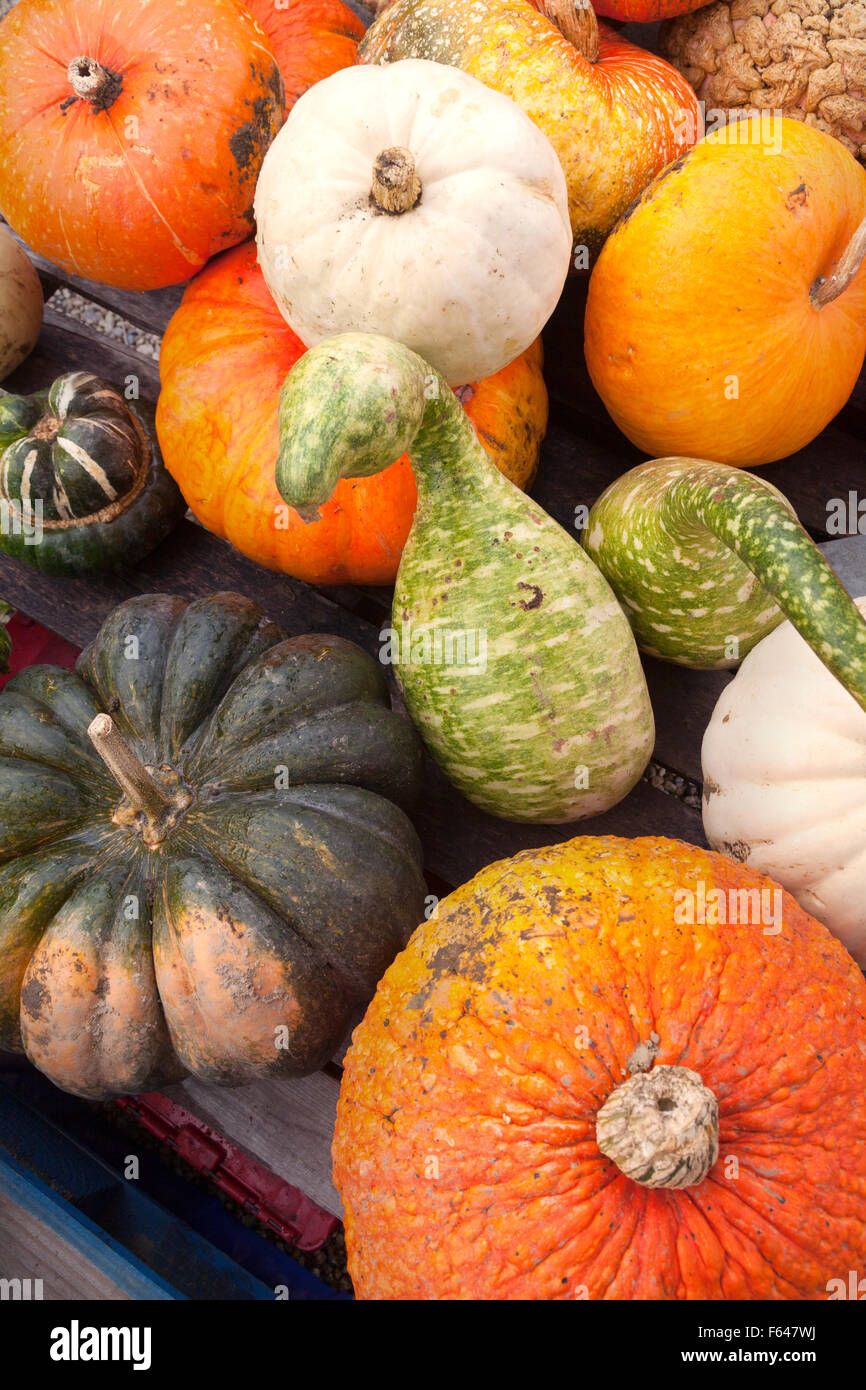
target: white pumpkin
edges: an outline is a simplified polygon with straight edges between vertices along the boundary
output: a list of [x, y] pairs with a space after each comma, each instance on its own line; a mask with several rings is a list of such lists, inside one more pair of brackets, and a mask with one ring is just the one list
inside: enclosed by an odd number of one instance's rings
[[36, 345], [41, 326], [43, 313], [43, 297], [39, 278], [29, 258], [6, 228], [0, 226], [0, 382], [26, 358]]
[[425, 60], [412, 59], [382, 66], [359, 66], [342, 70], [313, 86], [295, 105], [263, 161], [255, 197], [259, 261], [271, 293], [290, 326], [307, 346], [348, 330], [379, 333], [405, 343], [438, 369], [453, 387], [499, 372], [535, 340], [557, 303], [568, 270], [572, 243], [564, 175], [551, 143], [514, 102], [460, 70]]
[[[866, 968], [866, 714], [830, 673], [788, 621], [782, 624], [751, 651], [717, 702], [701, 746], [704, 784], [703, 819], [710, 846], [761, 870], [787, 888], [803, 907], [837, 935], [860, 965]], [[857, 605], [866, 616], [866, 599], [860, 598]]]

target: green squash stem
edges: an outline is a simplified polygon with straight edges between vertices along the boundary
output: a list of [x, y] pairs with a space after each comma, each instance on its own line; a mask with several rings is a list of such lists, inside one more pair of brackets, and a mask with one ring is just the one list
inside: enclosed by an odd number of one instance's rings
[[704, 460], [669, 458], [638, 466], [610, 485], [591, 510], [584, 543], [624, 605], [642, 650], [665, 659], [703, 669], [736, 665], [759, 640], [787, 617], [843, 686], [866, 710], [866, 622], [823, 556], [798, 521], [789, 502], [770, 483], [742, 470]]
[[396, 578], [391, 628], [385, 632], [380, 660], [393, 663], [410, 715], [448, 777], [476, 806], [508, 820], [558, 824], [601, 813], [621, 799], [640, 777], [652, 749], [654, 727], [646, 685], [631, 629], [608, 584], [572, 537], [500, 473], [489, 459], [460, 403], [442, 378], [414, 352], [380, 335], [346, 334], [325, 341], [304, 354], [281, 388], [277, 486], [284, 500], [311, 521], [342, 478], [369, 477], [408, 452], [418, 487], [418, 506]]
[[114, 823], [137, 828], [144, 843], [152, 849], [160, 845], [191, 802], [192, 797], [188, 790], [176, 785], [166, 794], [149, 770], [129, 747], [107, 714], [100, 713], [90, 723], [87, 732], [97, 752], [124, 793], [125, 801], [115, 812]]

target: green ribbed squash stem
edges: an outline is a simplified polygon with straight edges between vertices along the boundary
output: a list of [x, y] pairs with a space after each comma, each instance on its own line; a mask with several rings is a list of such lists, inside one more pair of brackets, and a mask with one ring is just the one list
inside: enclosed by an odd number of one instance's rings
[[866, 710], [866, 622], [782, 494], [765, 480], [728, 465], [687, 458], [666, 458], [639, 465], [614, 482], [592, 507], [583, 543], [621, 600], [643, 652], [698, 669], [733, 667], [786, 616], [859, 704]]
[[641, 776], [654, 742], [653, 718], [638, 652], [626, 618], [606, 581], [574, 539], [492, 465], [453, 392], [428, 364], [402, 345], [377, 335], [347, 334], [326, 340], [303, 356], [285, 379], [280, 400], [280, 449], [275, 478], [282, 497], [308, 519], [327, 501], [340, 478], [369, 476], [408, 451], [418, 484], [418, 506], [396, 580], [391, 629], [385, 633], [381, 660], [392, 661], [410, 714], [446, 775], [475, 804], [504, 819], [556, 824], [603, 812], [622, 798]]

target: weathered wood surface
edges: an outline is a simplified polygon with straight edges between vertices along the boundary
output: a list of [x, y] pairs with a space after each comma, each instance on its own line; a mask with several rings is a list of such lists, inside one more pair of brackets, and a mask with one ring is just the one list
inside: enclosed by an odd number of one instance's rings
[[299, 1080], [262, 1081], [236, 1089], [221, 1089], [193, 1079], [165, 1089], [164, 1093], [217, 1132], [226, 1135], [234, 1144], [278, 1174], [326, 1210], [339, 1217], [343, 1211], [331, 1178], [330, 1150], [340, 1081], [323, 1072]]

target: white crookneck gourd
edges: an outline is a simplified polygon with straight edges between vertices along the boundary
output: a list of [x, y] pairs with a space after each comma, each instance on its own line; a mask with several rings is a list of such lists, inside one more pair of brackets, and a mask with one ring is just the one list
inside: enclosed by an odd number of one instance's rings
[[488, 458], [455, 395], [430, 365], [404, 346], [379, 335], [347, 334], [327, 340], [305, 354], [288, 375], [281, 391], [277, 486], [284, 499], [314, 525], [318, 508], [328, 500], [340, 478], [370, 476], [408, 450], [418, 485], [419, 503], [397, 576], [391, 624], [382, 655], [391, 659], [412, 718], [448, 778], [477, 806], [507, 820], [547, 823], [566, 822], [606, 811], [632, 789], [648, 762], [654, 739], [653, 717], [640, 660], [630, 626], [604, 577], [571, 536], [504, 477]]
[[259, 264], [281, 314], [308, 346], [346, 330], [381, 333], [409, 345], [456, 387], [502, 370], [534, 341], [557, 304], [569, 266], [572, 241], [564, 173], [551, 143], [515, 103], [457, 68], [414, 58], [390, 65], [349, 67], [319, 82], [299, 99], [265, 157], [254, 197]]
[[[706, 835], [712, 847], [755, 867], [786, 887], [806, 910], [836, 934], [862, 967], [866, 968], [866, 713], [834, 678], [790, 623], [785, 622], [755, 647], [719, 698], [703, 739], [703, 818]], [[866, 615], [866, 599], [860, 598], [857, 607]]]

